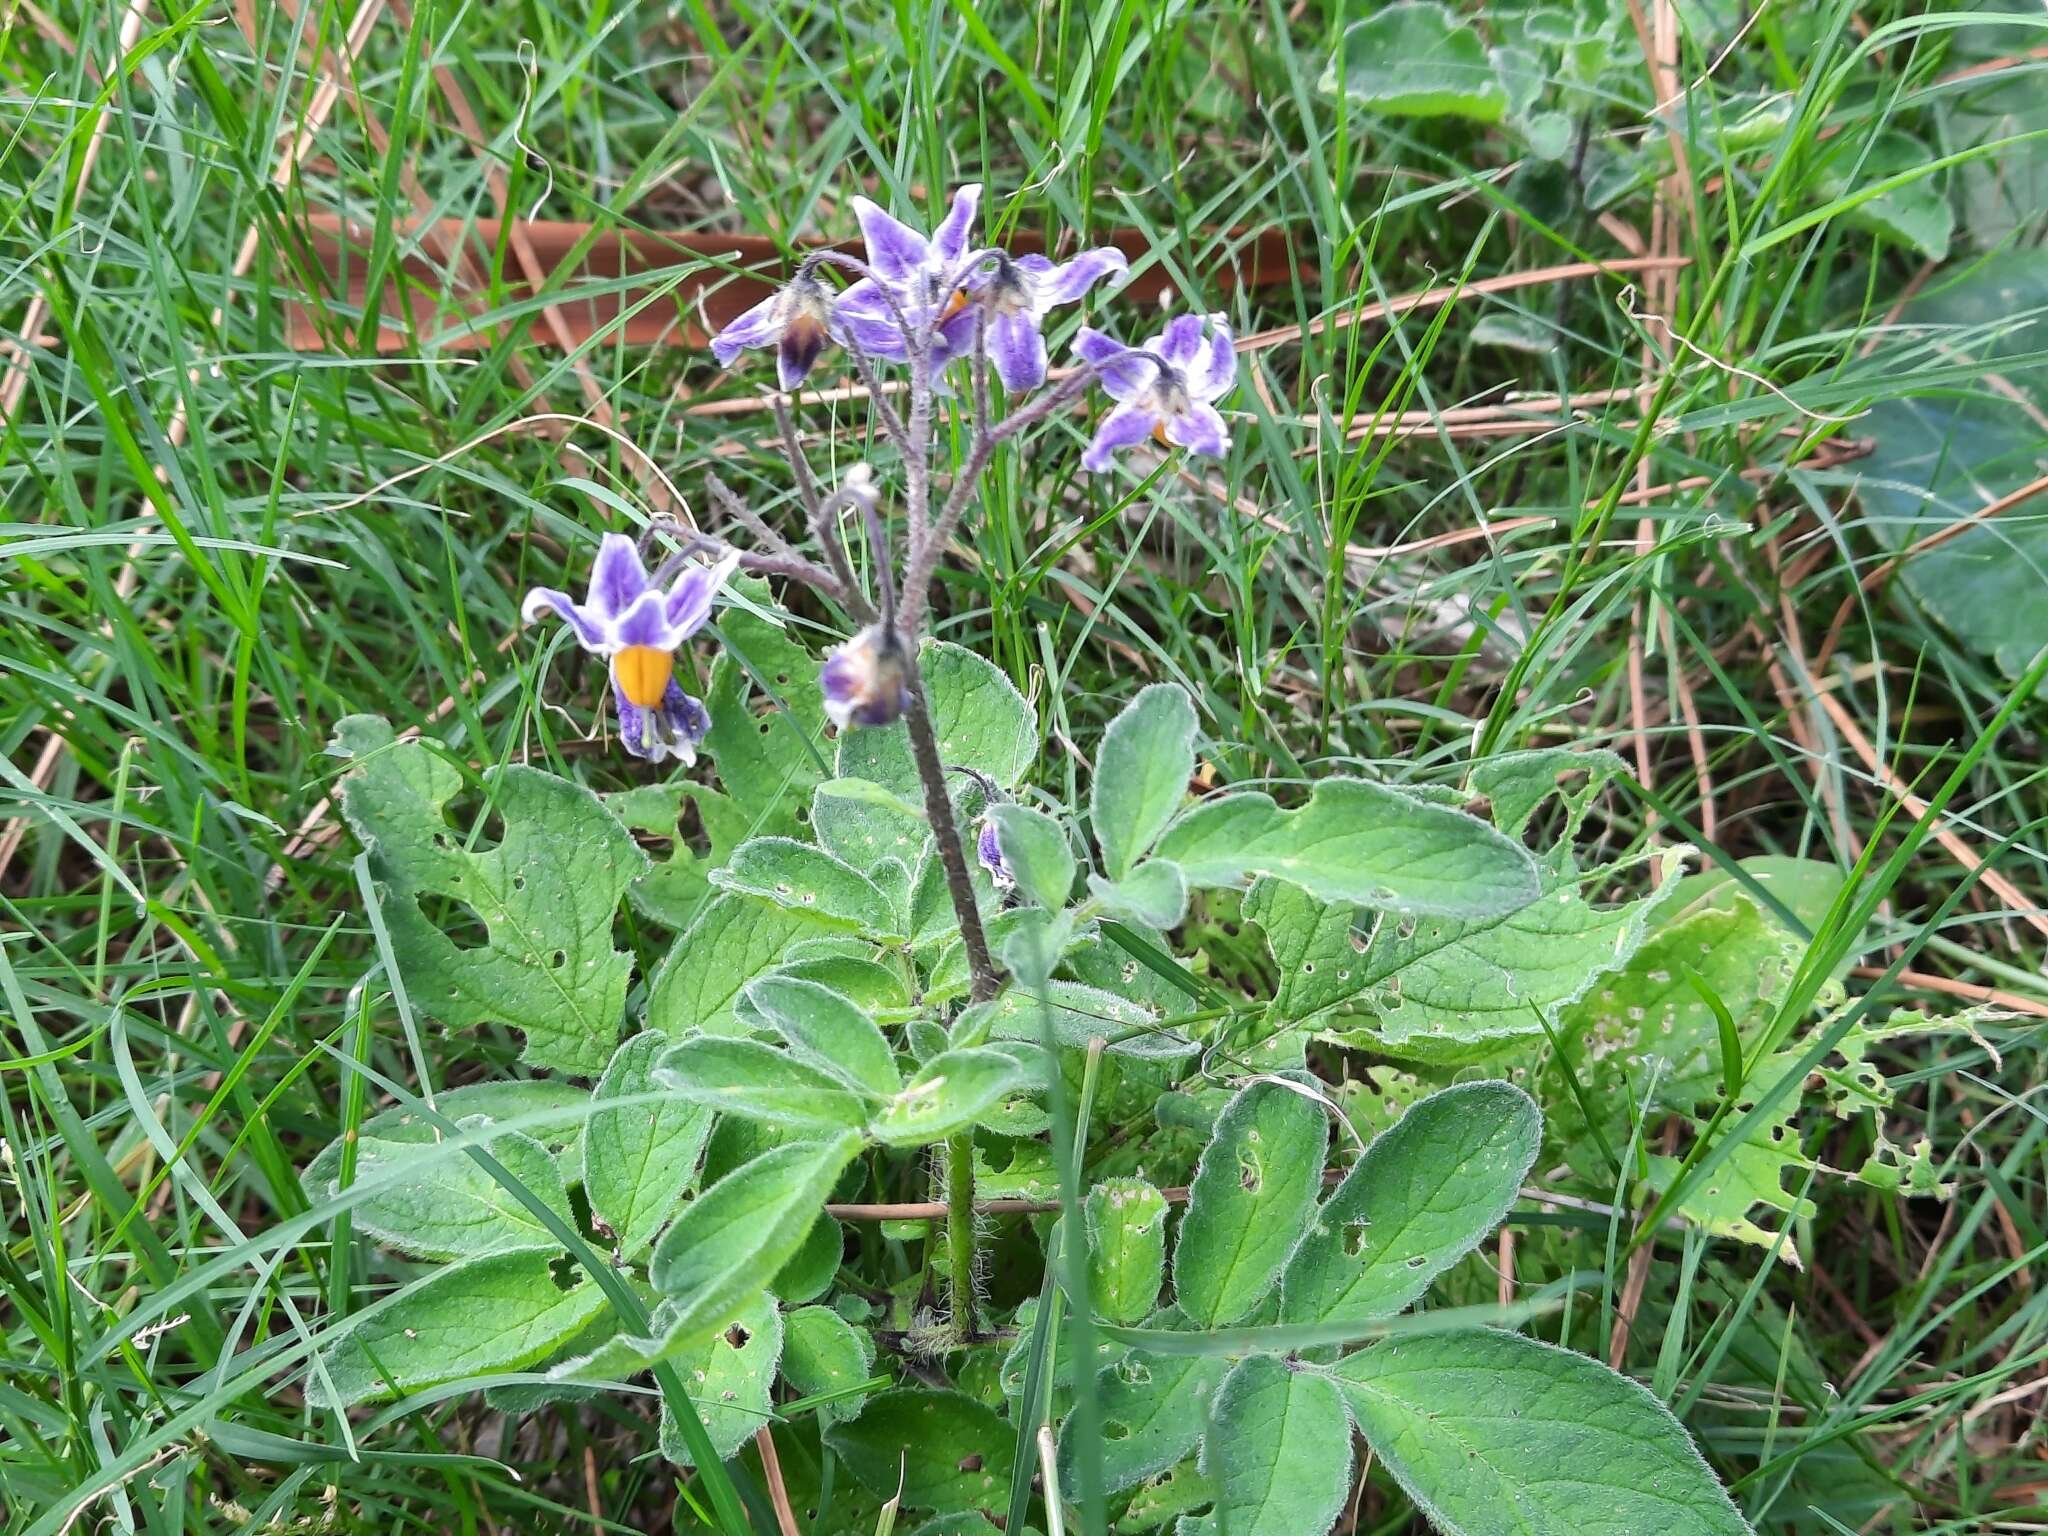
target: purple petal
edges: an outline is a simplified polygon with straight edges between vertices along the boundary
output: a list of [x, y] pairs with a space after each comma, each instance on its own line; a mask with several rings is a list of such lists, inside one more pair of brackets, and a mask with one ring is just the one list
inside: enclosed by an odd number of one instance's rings
[[603, 620], [574, 603], [568, 594], [557, 589], [533, 588], [526, 594], [521, 611], [524, 622], [533, 623], [544, 611], [551, 610], [570, 625], [581, 647], [588, 651], [599, 652], [605, 649], [610, 638]]
[[781, 295], [777, 293], [753, 306], [737, 317], [710, 339], [711, 351], [721, 365], [730, 367], [742, 349], [773, 346], [780, 337], [782, 327], [778, 312]]
[[631, 755], [645, 759], [651, 755], [651, 711], [632, 704], [614, 678], [612, 689], [621, 745]]
[[[976, 311], [972, 305], [943, 320], [936, 329], [934, 340], [934, 368], [942, 368], [956, 358], [970, 354], [974, 350]], [[993, 321], [990, 326], [990, 336], [994, 334]]]
[[1228, 451], [1229, 439], [1227, 427], [1222, 417], [1211, 405], [1195, 400], [1184, 410], [1166, 419], [1165, 432], [1168, 441], [1196, 453], [1220, 458]]
[[1037, 321], [1027, 314], [999, 314], [988, 322], [987, 339], [990, 359], [1005, 388], [1014, 393], [1031, 390], [1043, 383], [1047, 369], [1047, 352]]
[[620, 647], [639, 646], [671, 651], [682, 641], [666, 617], [666, 603], [661, 593], [649, 591], [643, 594], [618, 620], [614, 630], [615, 641]]
[[934, 232], [930, 244], [942, 267], [948, 270], [960, 263], [968, 252], [982, 191], [981, 183], [965, 184], [955, 192], [948, 214]]
[[1111, 466], [1115, 452], [1144, 441], [1151, 433], [1159, 418], [1147, 402], [1132, 402], [1119, 405], [1105, 417], [1081, 460], [1082, 469], [1091, 473], [1104, 471]]
[[1188, 378], [1188, 389], [1200, 400], [1214, 400], [1229, 392], [1235, 386], [1237, 366], [1233, 339], [1229, 327], [1219, 316], [1212, 320], [1211, 334]]
[[687, 765], [695, 763], [696, 749], [708, 731], [711, 721], [701, 702], [687, 694], [672, 679], [659, 706], [650, 710], [633, 704], [614, 681], [613, 696], [619, 724], [620, 745], [631, 755], [657, 764], [672, 756]]
[[603, 536], [592, 570], [590, 591], [586, 606], [613, 624], [647, 589], [647, 577], [635, 540], [621, 533], [608, 533]]
[[1050, 307], [1079, 301], [1095, 283], [1113, 275], [1120, 281], [1128, 274], [1128, 262], [1122, 252], [1112, 247], [1103, 247], [1082, 252], [1066, 263], [1037, 275], [1036, 304], [1041, 313]]
[[1002, 854], [994, 820], [983, 819], [977, 839], [977, 858], [988, 871], [998, 887], [1007, 889], [1014, 884], [1014, 878]]
[[1080, 332], [1075, 345], [1076, 353], [1097, 369], [1106, 393], [1114, 400], [1128, 401], [1150, 394], [1159, 376], [1159, 370], [1149, 353], [1127, 347], [1105, 333], [1084, 326]]
[[1205, 319], [1201, 315], [1177, 315], [1159, 335], [1145, 343], [1145, 348], [1183, 372], [1189, 369], [1201, 354]]
[[712, 565], [691, 565], [672, 585], [665, 601], [665, 618], [670, 628], [686, 639], [700, 629], [709, 617], [714, 599], [739, 562], [739, 554], [734, 550]]
[[877, 284], [867, 279], [861, 279], [847, 288], [839, 297], [834, 307], [835, 317], [842, 341], [873, 358], [900, 361], [906, 356], [906, 342], [888, 298]]
[[903, 283], [922, 269], [930, 248], [926, 238], [899, 221], [869, 199], [856, 195], [853, 202], [866, 244], [869, 265], [882, 280], [892, 283]]

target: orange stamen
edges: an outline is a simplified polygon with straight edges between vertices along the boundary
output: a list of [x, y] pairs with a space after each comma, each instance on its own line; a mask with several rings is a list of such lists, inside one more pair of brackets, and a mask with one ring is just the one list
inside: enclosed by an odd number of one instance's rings
[[659, 707], [665, 695], [673, 670], [673, 652], [647, 646], [629, 646], [620, 650], [613, 659], [613, 670], [621, 692], [629, 702], [643, 709]]

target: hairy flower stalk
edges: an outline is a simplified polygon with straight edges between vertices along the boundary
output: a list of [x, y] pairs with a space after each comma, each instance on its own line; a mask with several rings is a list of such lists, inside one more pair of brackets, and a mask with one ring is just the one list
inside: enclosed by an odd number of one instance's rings
[[[783, 445], [823, 563], [800, 554], [747, 507], [719, 505], [765, 544], [780, 573], [807, 583], [838, 603], [862, 628], [828, 658], [819, 678], [826, 712], [840, 731], [904, 723], [978, 1004], [994, 999], [1003, 984], [988, 943], [922, 675], [919, 652], [934, 574], [999, 446], [1063, 414], [1100, 382], [1118, 403], [1083, 461], [1091, 471], [1109, 468], [1111, 453], [1154, 435], [1166, 446], [1219, 455], [1228, 447], [1227, 430], [1213, 406], [1235, 380], [1230, 332], [1219, 319], [1181, 316], [1143, 348], [1128, 348], [1099, 331], [1083, 330], [1076, 368], [1050, 388], [1043, 329], [1049, 314], [1128, 272], [1123, 253], [1106, 248], [1081, 251], [1064, 264], [976, 245], [980, 185], [956, 191], [943, 220], [926, 236], [865, 197], [853, 200], [866, 248], [864, 260], [833, 250], [811, 254], [786, 286], [712, 339], [713, 352], [728, 367], [748, 348], [775, 348], [783, 393], [772, 400]], [[821, 496], [804, 453], [787, 395], [813, 368], [828, 341], [841, 345], [868, 392], [872, 411], [900, 460], [903, 533], [900, 570], [872, 476], [862, 466], [834, 497]], [[948, 1141], [943, 1170], [955, 1332], [963, 1339], [975, 1338], [972, 1138]], [[968, 362], [967, 448], [940, 496], [934, 488], [934, 411], [951, 394], [946, 375], [961, 358]], [[874, 555], [875, 604], [861, 591], [836, 522], [846, 510], [864, 521]], [[993, 836], [977, 828], [977, 859], [992, 876], [1008, 875]], [[900, 408], [880, 376], [887, 364], [908, 374]], [[993, 379], [1001, 383], [1008, 414], [996, 417]], [[845, 272], [852, 281], [834, 291], [827, 271]]]

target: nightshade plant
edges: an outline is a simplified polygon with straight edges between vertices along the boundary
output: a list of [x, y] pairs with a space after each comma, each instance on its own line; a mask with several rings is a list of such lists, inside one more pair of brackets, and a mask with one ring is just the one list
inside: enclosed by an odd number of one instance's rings
[[[1546, 1140], [1567, 1160], [1604, 1133], [1597, 1114], [1555, 1129], [1513, 1081], [1450, 1079], [1479, 1062], [1524, 1078], [1531, 1042], [1599, 1028], [1574, 1013], [1684, 906], [1681, 852], [1661, 857], [1659, 889], [1597, 904], [1633, 867], [1580, 870], [1571, 843], [1584, 795], [1619, 769], [1604, 753], [1495, 757], [1461, 791], [1331, 776], [1286, 803], [1255, 789], [1194, 798], [1199, 720], [1179, 686], [1143, 688], [1098, 743], [1087, 806], [1063, 806], [1030, 785], [1042, 735], [1035, 709], [989, 661], [923, 634], [933, 573], [1000, 447], [1104, 387], [1115, 401], [1087, 456], [1145, 443], [1220, 453], [1235, 358], [1222, 321], [1183, 315], [1142, 349], [1084, 330], [1074, 371], [1040, 389], [1046, 312], [1123, 267], [1103, 251], [1056, 266], [975, 246], [971, 187], [928, 239], [862, 203], [868, 260], [823, 253], [713, 343], [722, 361], [772, 346], [787, 389], [836, 342], [864, 381], [894, 462], [823, 492], [804, 456], [790, 397], [772, 397], [810, 550], [713, 481], [712, 500], [751, 540], [745, 553], [698, 537], [673, 587], [622, 537], [603, 541], [588, 602], [540, 589], [526, 611], [557, 613], [610, 668], [629, 752], [714, 762], [718, 784], [678, 777], [605, 796], [522, 764], [485, 773], [494, 843], [449, 822], [464, 778], [432, 748], [365, 717], [342, 725], [343, 803], [377, 885], [386, 962], [412, 1005], [451, 1026], [512, 1025], [538, 1078], [488, 1080], [393, 1105], [316, 1159], [307, 1183], [350, 1209], [356, 1229], [428, 1266], [327, 1334], [308, 1389], [326, 1407], [445, 1391], [480, 1375], [512, 1413], [654, 1374], [664, 1455], [697, 1471], [678, 1524], [749, 1530], [743, 1487], [772, 1474], [823, 1531], [871, 1530], [911, 1510], [943, 1529], [1317, 1533], [1335, 1525], [1352, 1493], [1353, 1435], [1445, 1532], [1742, 1533], [1749, 1527], [1661, 1401], [1589, 1357], [1510, 1330], [1553, 1311], [1554, 1296], [1503, 1309], [1466, 1258], [1514, 1210]], [[678, 695], [672, 660], [734, 568], [812, 587], [856, 630], [823, 664], [774, 624], [767, 586], [739, 576], [705, 702]], [[1313, 1069], [1358, 1048], [1408, 1064], [1374, 1091]], [[616, 946], [620, 904], [676, 936], [658, 962]], [[934, 427], [942, 409], [959, 415], [967, 446], [943, 486]], [[839, 526], [849, 516], [866, 539], [872, 597]], [[443, 917], [468, 909], [484, 939], [460, 944]], [[1532, 853], [1532, 828], [1546, 815], [1563, 835]], [[778, 707], [758, 715], [753, 690], [773, 679]], [[632, 830], [677, 845], [652, 861]]]

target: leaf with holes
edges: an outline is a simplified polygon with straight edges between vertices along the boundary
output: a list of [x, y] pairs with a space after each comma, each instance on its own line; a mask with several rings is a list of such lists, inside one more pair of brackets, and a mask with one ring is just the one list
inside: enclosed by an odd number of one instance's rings
[[[333, 1386], [335, 1406], [400, 1395], [475, 1376], [523, 1369], [549, 1356], [607, 1308], [604, 1293], [575, 1270], [566, 1284], [554, 1272], [560, 1249], [535, 1249], [484, 1256], [444, 1267], [358, 1313], [325, 1352], [324, 1365]], [[315, 1378], [309, 1378], [309, 1393], [326, 1396]]]
[[[942, 763], [974, 769], [1007, 789], [1016, 787], [1038, 752], [1037, 714], [998, 667], [972, 651], [945, 642], [926, 640], [919, 655], [925, 692]], [[920, 783], [909, 745], [907, 728], [901, 721], [888, 726], [850, 729], [838, 735], [837, 770], [840, 777], [866, 779], [921, 805]]]
[[748, 1032], [734, 1017], [734, 1004], [747, 983], [781, 966], [794, 946], [832, 931], [815, 914], [787, 909], [734, 894], [718, 894], [673, 946], [650, 983], [646, 1015], [648, 1028], [679, 1038], [693, 1033], [740, 1034]]
[[1350, 1487], [1353, 1448], [1342, 1397], [1329, 1377], [1314, 1368], [1294, 1366], [1269, 1356], [1255, 1355], [1238, 1362], [1216, 1393], [1213, 1426], [1202, 1443], [1201, 1468], [1216, 1488], [1215, 1526], [1236, 1536], [1304, 1536], [1326, 1532], [1334, 1524]]
[[[798, 1393], [809, 1398], [845, 1392], [871, 1378], [875, 1354], [874, 1341], [866, 1331], [855, 1327], [828, 1306], [810, 1306], [791, 1311], [785, 1319], [785, 1340], [781, 1369], [784, 1380]], [[821, 1404], [817, 1411], [823, 1424], [847, 1422], [859, 1417], [866, 1400], [865, 1395], [850, 1395]]]
[[[1196, 1448], [1208, 1423], [1212, 1399], [1230, 1365], [1221, 1355], [1154, 1355], [1133, 1351], [1098, 1376], [1097, 1399], [1105, 1491], [1120, 1492], [1174, 1465]], [[1076, 1424], [1071, 1414], [1063, 1427], [1058, 1449], [1062, 1488], [1074, 1489], [1078, 1482]]]
[[[459, 1259], [512, 1249], [558, 1246], [554, 1237], [529, 1208], [462, 1148], [364, 1138], [360, 1143], [354, 1183], [378, 1188], [353, 1208], [355, 1226], [392, 1246], [424, 1258]], [[570, 1208], [563, 1177], [554, 1159], [538, 1141], [513, 1131], [492, 1137], [482, 1148], [519, 1184], [567, 1221]], [[473, 1132], [491, 1123], [477, 1117], [457, 1123], [461, 1131]]]
[[1097, 1314], [1113, 1323], [1136, 1324], [1153, 1312], [1164, 1275], [1167, 1204], [1159, 1189], [1140, 1177], [1121, 1177], [1103, 1181], [1090, 1190], [1084, 1206], [1090, 1253], [1090, 1287]]
[[1195, 1172], [1173, 1259], [1174, 1288], [1180, 1309], [1195, 1327], [1223, 1327], [1241, 1320], [1265, 1297], [1310, 1218], [1324, 1165], [1328, 1138], [1326, 1112], [1312, 1099], [1276, 1082], [1260, 1081], [1243, 1088], [1221, 1112]]
[[1334, 1367], [1334, 1378], [1361, 1432], [1398, 1483], [1446, 1536], [1525, 1536], [1532, 1531], [1574, 1536], [1640, 1536], [1646, 1532], [1685, 1532], [1689, 1536], [1749, 1536], [1750, 1529], [1675, 1418], [1655, 1396], [1633, 1381], [1582, 1355], [1508, 1333], [1474, 1329], [1384, 1342], [1347, 1356]]
[[[395, 959], [414, 1005], [455, 1028], [502, 1022], [525, 1034], [522, 1060], [563, 1071], [595, 1077], [610, 1059], [622, 1021], [633, 958], [611, 944], [620, 899], [646, 866], [645, 855], [590, 791], [520, 764], [491, 770], [484, 779], [491, 810], [503, 823], [497, 846], [474, 852], [446, 821], [446, 807], [463, 785], [457, 771], [418, 741], [398, 742], [383, 719], [354, 715], [337, 726], [334, 752], [353, 761], [341, 787], [344, 815], [371, 856]], [[421, 909], [423, 898], [461, 901], [484, 924], [484, 942], [464, 947], [449, 936], [447, 922]]]
[[1102, 855], [1103, 872], [1110, 882], [1122, 882], [1153, 845], [1186, 798], [1195, 767], [1194, 740], [1198, 723], [1189, 693], [1177, 684], [1148, 685], [1107, 727], [1097, 754], [1091, 789], [1091, 824]]
[[1377, 1137], [1317, 1214], [1314, 1224], [1290, 1257], [1283, 1278], [1280, 1320], [1285, 1323], [1364, 1321], [1397, 1315], [1498, 1226], [1512, 1206], [1542, 1143], [1542, 1118], [1533, 1100], [1504, 1081], [1455, 1085], [1414, 1104], [1394, 1127]]
[[801, 1248], [836, 1180], [861, 1147], [859, 1136], [847, 1133], [827, 1141], [794, 1143], [770, 1150], [712, 1184], [672, 1223], [655, 1250], [650, 1276], [655, 1287], [678, 1302], [678, 1312], [671, 1321], [671, 1343], [676, 1347], [725, 1323], [737, 1307]]
[[953, 1390], [891, 1389], [871, 1397], [858, 1419], [826, 1428], [825, 1442], [863, 1485], [886, 1498], [899, 1492], [904, 1507], [948, 1511], [1000, 1508], [1007, 1501], [1016, 1437], [1014, 1430], [982, 1402]]
[[755, 838], [736, 849], [730, 862], [710, 875], [714, 886], [764, 900], [786, 910], [808, 915], [824, 926], [857, 932], [886, 944], [904, 941], [904, 917], [893, 900], [868, 877], [822, 849], [786, 837]]
[[[773, 1418], [772, 1389], [784, 1347], [784, 1322], [771, 1297], [761, 1294], [740, 1310], [729, 1324], [673, 1358], [675, 1366], [715, 1453], [722, 1460], [731, 1457]], [[668, 1403], [664, 1400], [660, 1438], [662, 1454], [675, 1465], [687, 1468], [695, 1465]]]
[[1303, 808], [1284, 812], [1264, 793], [1239, 792], [1201, 803], [1176, 819], [1158, 843], [1158, 856], [1178, 864], [1190, 888], [1233, 886], [1262, 874], [1290, 881], [1326, 901], [1348, 901], [1390, 912], [1468, 918], [1497, 917], [1532, 902], [1540, 892], [1536, 867], [1528, 853], [1498, 830], [1460, 811], [1367, 780], [1331, 779], [1317, 783]]
[[[622, 1044], [598, 1086], [584, 1142], [584, 1183], [592, 1212], [612, 1231], [619, 1252], [630, 1259], [643, 1251], [677, 1208], [693, 1179], [713, 1118], [711, 1110], [699, 1104], [669, 1097], [655, 1075], [655, 1061], [668, 1044], [663, 1036], [648, 1031]], [[616, 1104], [616, 1100], [662, 1096], [644, 1103]]]

